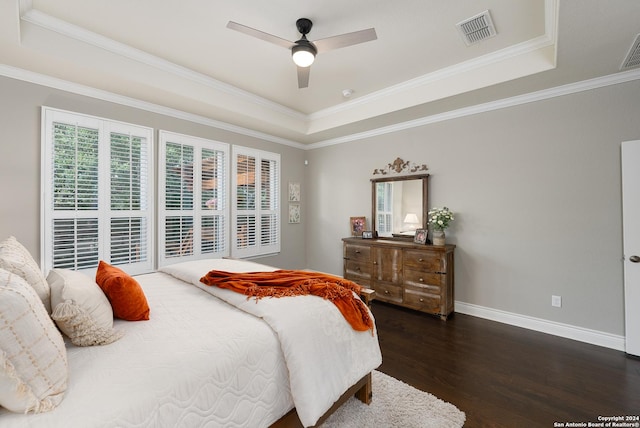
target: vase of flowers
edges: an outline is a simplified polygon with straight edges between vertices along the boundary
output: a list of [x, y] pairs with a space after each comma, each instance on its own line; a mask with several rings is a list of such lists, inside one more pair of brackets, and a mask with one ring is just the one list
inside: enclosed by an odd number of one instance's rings
[[432, 231], [432, 235], [433, 245], [445, 245], [445, 229], [449, 227], [450, 223], [454, 220], [454, 214], [446, 207], [441, 208], [434, 208], [428, 211], [428, 224]]

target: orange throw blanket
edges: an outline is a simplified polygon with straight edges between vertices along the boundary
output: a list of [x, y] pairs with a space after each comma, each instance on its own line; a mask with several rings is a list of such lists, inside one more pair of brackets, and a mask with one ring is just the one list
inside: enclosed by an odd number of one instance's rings
[[204, 284], [227, 289], [259, 299], [266, 297], [281, 297], [305, 295], [315, 295], [331, 301], [339, 310], [355, 331], [373, 330], [373, 321], [366, 306], [353, 292], [360, 294], [361, 286], [351, 281], [323, 273], [293, 270], [279, 270], [272, 272], [261, 272], [233, 273], [222, 271], [212, 270], [199, 280]]

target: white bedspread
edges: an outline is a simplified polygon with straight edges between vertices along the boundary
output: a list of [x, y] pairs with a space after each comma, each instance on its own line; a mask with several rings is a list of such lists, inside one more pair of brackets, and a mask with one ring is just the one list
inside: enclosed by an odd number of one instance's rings
[[305, 426], [313, 425], [349, 387], [381, 364], [382, 360], [376, 332], [360, 332], [353, 330], [333, 303], [315, 296], [299, 296], [288, 298], [265, 298], [257, 300], [232, 291], [203, 285], [199, 279], [212, 269], [231, 272], [272, 271], [276, 268], [245, 261], [217, 259], [188, 262], [169, 266], [161, 270], [194, 285], [243, 310], [265, 320], [278, 335], [288, 369], [291, 391], [299, 418]]
[[51, 412], [34, 415], [14, 414], [0, 408], [0, 427], [67, 428], [116, 427], [120, 428], [145, 427], [262, 427], [270, 425], [293, 408], [287, 369], [277, 336], [265, 322], [164, 273], [154, 273], [136, 277], [143, 288], [151, 309], [150, 320], [137, 322], [116, 321], [114, 328], [125, 331], [125, 336], [117, 342], [104, 346], [81, 348], [68, 344], [69, 387], [60, 406]]

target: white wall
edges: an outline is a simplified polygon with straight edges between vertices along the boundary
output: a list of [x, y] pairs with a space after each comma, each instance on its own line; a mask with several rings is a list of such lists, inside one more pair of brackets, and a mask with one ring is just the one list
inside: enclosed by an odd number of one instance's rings
[[[355, 215], [371, 216], [370, 181], [374, 169], [383, 167], [397, 157], [428, 166], [430, 175], [430, 207], [448, 205], [457, 215], [452, 228], [447, 230], [448, 242], [456, 244], [455, 263], [456, 301], [623, 336], [623, 302], [620, 162], [620, 142], [640, 138], [640, 81], [626, 83], [450, 120], [348, 143], [314, 149], [308, 155], [307, 184], [311, 199], [308, 209], [308, 266], [313, 269], [342, 274], [342, 238], [349, 233], [348, 218]], [[551, 294], [562, 295], [562, 308], [551, 307]]]

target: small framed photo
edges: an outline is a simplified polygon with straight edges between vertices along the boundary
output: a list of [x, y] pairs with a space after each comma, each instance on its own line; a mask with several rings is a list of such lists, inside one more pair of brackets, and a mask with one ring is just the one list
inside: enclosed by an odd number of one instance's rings
[[300, 204], [296, 203], [292, 203], [290, 204], [289, 205], [289, 223], [295, 224], [300, 223], [301, 217], [300, 208]]
[[366, 219], [363, 215], [362, 217], [350, 217], [350, 223], [351, 235], [354, 236], [362, 236], [362, 232], [366, 229]]
[[426, 244], [427, 240], [427, 230], [425, 229], [416, 229], [413, 242], [415, 243], [422, 244]]
[[362, 238], [365, 239], [373, 239], [373, 231], [363, 231], [362, 234]]
[[288, 185], [288, 196], [289, 196], [288, 200], [291, 202], [299, 202], [300, 200], [300, 183], [294, 182], [290, 182]]

